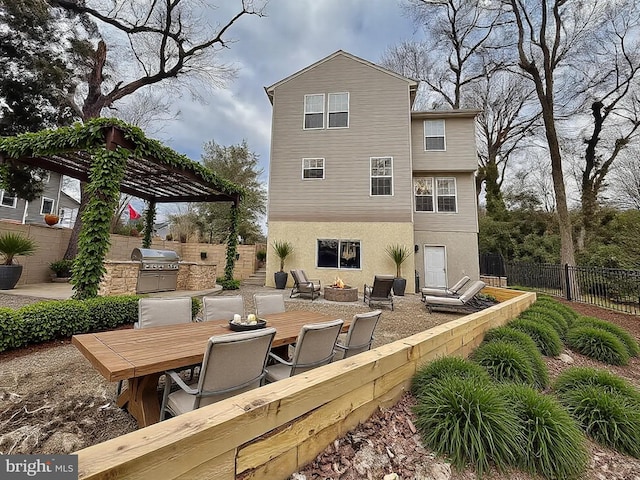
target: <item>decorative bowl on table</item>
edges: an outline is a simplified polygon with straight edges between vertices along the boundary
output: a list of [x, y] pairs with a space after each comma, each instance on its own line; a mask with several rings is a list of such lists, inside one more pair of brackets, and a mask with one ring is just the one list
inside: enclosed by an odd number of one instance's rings
[[245, 318], [239, 323], [233, 320], [229, 320], [229, 326], [231, 330], [237, 332], [254, 330], [258, 329], [265, 328], [267, 323], [265, 320], [260, 319], [256, 319], [255, 322], [248, 322]]

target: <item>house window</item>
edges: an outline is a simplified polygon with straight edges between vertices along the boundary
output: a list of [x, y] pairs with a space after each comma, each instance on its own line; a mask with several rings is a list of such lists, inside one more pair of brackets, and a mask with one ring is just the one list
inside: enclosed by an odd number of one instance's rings
[[445, 135], [445, 120], [424, 120], [425, 150], [438, 151], [442, 151], [446, 150]]
[[360, 241], [353, 240], [322, 239], [317, 241], [317, 267], [322, 268], [353, 269], [361, 269]]
[[370, 162], [371, 188], [371, 196], [391, 195], [393, 194], [392, 190], [393, 178], [392, 157], [371, 157]]
[[320, 129], [324, 128], [324, 94], [314, 94], [312, 95], [305, 95], [304, 100], [304, 129]]
[[426, 177], [424, 178], [415, 178], [414, 183], [415, 205], [416, 211], [434, 212], [433, 191], [433, 178]]
[[419, 177], [414, 179], [414, 187], [415, 207], [416, 211], [447, 213], [457, 213], [457, 204], [456, 185], [455, 178], [443, 178]]
[[0, 206], [12, 208], [16, 208], [17, 202], [17, 197], [11, 196], [6, 192], [4, 190], [0, 190]]
[[40, 214], [43, 215], [49, 214], [53, 213], [54, 201], [54, 200], [49, 198], [43, 197], [42, 200], [41, 205], [41, 209]]
[[303, 158], [303, 179], [324, 179], [324, 158]]
[[330, 93], [328, 96], [328, 128], [344, 128], [348, 127], [349, 117], [349, 93]]

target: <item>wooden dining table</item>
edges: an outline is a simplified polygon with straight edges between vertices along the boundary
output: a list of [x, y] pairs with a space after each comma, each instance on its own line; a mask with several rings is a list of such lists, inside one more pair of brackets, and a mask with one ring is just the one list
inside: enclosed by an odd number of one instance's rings
[[[72, 343], [108, 381], [128, 380], [128, 387], [121, 392], [117, 400], [118, 407], [126, 408], [142, 427], [158, 422], [160, 415], [160, 404], [157, 389], [159, 377], [167, 370], [174, 370], [197, 364], [202, 362], [207, 341], [212, 336], [232, 333], [227, 320], [221, 320], [136, 329], [131, 329], [76, 335], [72, 337]], [[309, 311], [288, 311], [282, 313], [263, 315], [268, 327], [275, 327], [276, 334], [272, 344], [272, 348], [284, 347], [295, 342], [303, 325], [336, 320], [335, 316]], [[343, 326], [343, 332], [348, 330], [350, 323], [348, 318]]]

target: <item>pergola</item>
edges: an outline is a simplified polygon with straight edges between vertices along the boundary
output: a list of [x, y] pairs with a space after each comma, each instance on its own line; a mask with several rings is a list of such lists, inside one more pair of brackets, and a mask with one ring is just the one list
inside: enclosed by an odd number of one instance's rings
[[85, 192], [89, 194], [89, 200], [83, 213], [76, 260], [72, 279], [77, 299], [97, 295], [98, 286], [104, 270], [103, 261], [108, 249], [109, 222], [117, 205], [120, 192], [135, 196], [147, 201], [149, 205], [145, 219], [146, 228], [143, 246], [149, 247], [157, 203], [196, 202], [232, 202], [232, 219], [227, 248], [227, 260], [225, 276], [232, 278], [237, 242], [237, 208], [244, 192], [242, 188], [220, 177], [202, 165], [145, 136], [141, 130], [116, 119], [98, 118], [82, 124], [0, 139], [0, 164], [24, 165], [46, 169], [86, 182]]

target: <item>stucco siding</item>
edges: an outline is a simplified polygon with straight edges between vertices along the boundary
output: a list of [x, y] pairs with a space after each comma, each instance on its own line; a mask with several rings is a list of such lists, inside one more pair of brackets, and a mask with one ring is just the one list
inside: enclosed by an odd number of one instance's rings
[[477, 203], [475, 191], [475, 176], [471, 173], [445, 172], [414, 172], [414, 177], [434, 177], [439, 178], [443, 177], [448, 178], [456, 178], [457, 206], [457, 213], [446, 213], [418, 211], [414, 212], [414, 223], [416, 231], [438, 231], [461, 232], [478, 232], [477, 210]]
[[445, 125], [445, 135], [446, 151], [425, 151], [424, 118], [413, 118], [411, 123], [413, 167], [414, 170], [445, 171], [477, 170], [477, 153], [475, 141], [475, 120], [471, 118], [448, 118], [444, 115]]
[[[287, 273], [292, 269], [304, 269], [309, 278], [321, 280], [323, 286], [332, 284], [337, 276], [350, 286], [357, 287], [361, 293], [365, 283], [370, 285], [376, 274], [396, 274], [395, 264], [384, 251], [388, 245], [396, 243], [404, 244], [413, 250], [413, 227], [412, 223], [391, 222], [381, 223], [359, 222], [284, 222], [270, 221], [268, 245], [272, 245], [275, 240], [285, 240], [290, 242], [294, 249], [292, 256], [286, 260], [284, 269]], [[361, 244], [361, 269], [317, 268], [317, 239], [359, 240]], [[274, 286], [274, 273], [279, 270], [279, 261], [270, 246], [267, 251], [266, 278], [266, 286]], [[414, 292], [413, 255], [403, 265], [402, 274], [407, 280], [406, 293]], [[294, 282], [289, 274], [288, 289]]]
[[415, 231], [415, 244], [419, 247], [415, 257], [415, 269], [419, 272], [420, 276], [421, 287], [425, 287], [425, 269], [424, 246], [444, 246], [446, 253], [446, 269], [447, 285], [450, 286], [459, 280], [462, 276], [467, 275], [473, 280], [479, 279], [479, 262], [477, 236], [478, 235], [474, 233], [432, 231], [428, 232], [424, 231]]
[[[391, 218], [396, 221], [411, 221], [411, 177], [409, 87], [408, 82], [346, 57], [338, 56], [276, 87], [273, 93], [273, 113], [269, 200], [269, 221], [295, 221], [299, 220], [320, 221], [384, 221]], [[327, 112], [327, 94], [349, 92], [349, 128], [304, 130], [304, 96], [310, 94], [325, 94], [325, 128]], [[393, 157], [393, 196], [370, 196], [370, 157]], [[302, 180], [302, 158], [325, 158], [325, 179]]]

